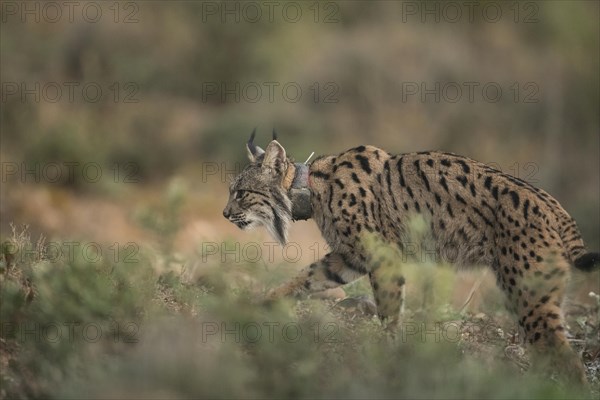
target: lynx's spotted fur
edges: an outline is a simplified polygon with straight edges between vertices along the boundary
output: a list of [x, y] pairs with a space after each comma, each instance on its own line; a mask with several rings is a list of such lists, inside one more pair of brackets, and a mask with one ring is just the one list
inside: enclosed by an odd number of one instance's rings
[[[584, 382], [585, 376], [582, 364], [567, 342], [564, 317], [561, 307], [571, 266], [586, 270], [598, 268], [599, 254], [587, 252], [575, 222], [553, 197], [523, 181], [468, 158], [444, 152], [424, 152], [394, 155], [373, 146], [360, 146], [334, 156], [323, 156], [313, 161], [307, 173], [312, 215], [332, 251], [302, 271], [299, 276], [268, 294], [271, 299], [323, 290], [351, 282], [364, 275], [369, 276], [381, 320], [392, 329], [399, 320], [405, 280], [398, 272], [390, 274], [382, 267], [382, 259], [376, 259], [366, 250], [360, 237], [369, 232], [402, 251], [407, 238], [410, 216], [421, 214], [430, 224], [431, 236], [438, 250], [450, 245], [456, 249], [454, 263], [465, 265], [489, 265], [495, 273], [498, 284], [506, 294], [526, 340], [539, 353], [552, 354], [569, 380]], [[300, 174], [302, 164], [294, 164], [286, 155], [284, 148], [274, 139], [264, 151], [253, 144], [253, 135], [247, 147], [251, 162], [231, 184], [229, 202], [222, 214], [241, 228], [263, 225], [283, 244], [287, 239], [287, 229], [293, 218], [291, 201], [288, 192]]]

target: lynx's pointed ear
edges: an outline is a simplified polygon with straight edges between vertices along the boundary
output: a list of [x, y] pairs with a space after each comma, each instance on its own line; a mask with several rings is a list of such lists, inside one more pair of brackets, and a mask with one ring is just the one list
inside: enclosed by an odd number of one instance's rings
[[251, 162], [256, 162], [260, 156], [262, 156], [265, 152], [263, 149], [258, 146], [257, 147], [254, 143], [254, 139], [256, 134], [256, 128], [255, 128], [252, 133], [250, 138], [246, 145], [247, 153], [248, 157]]
[[286, 154], [285, 149], [281, 146], [277, 140], [272, 140], [269, 144], [266, 149], [264, 159], [262, 163], [263, 169], [269, 169], [276, 174], [281, 174], [284, 172], [286, 161]]
[[266, 152], [259, 146], [254, 146], [255, 152], [256, 153], [252, 153], [252, 151], [247, 145], [247, 155], [249, 159], [252, 163], [259, 161], [261, 156]]

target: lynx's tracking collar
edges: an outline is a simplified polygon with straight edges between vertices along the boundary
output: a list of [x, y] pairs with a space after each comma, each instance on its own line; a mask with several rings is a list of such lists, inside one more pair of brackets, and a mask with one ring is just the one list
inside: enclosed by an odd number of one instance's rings
[[299, 220], [309, 220], [312, 216], [312, 207], [310, 199], [311, 194], [309, 186], [309, 166], [303, 163], [294, 163], [295, 171], [294, 177], [292, 184], [289, 190], [289, 196], [292, 202], [292, 217], [294, 221]]

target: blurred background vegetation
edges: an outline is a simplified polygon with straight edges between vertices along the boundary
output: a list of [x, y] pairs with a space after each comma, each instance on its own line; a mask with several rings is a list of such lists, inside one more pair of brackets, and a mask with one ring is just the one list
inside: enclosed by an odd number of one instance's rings
[[[289, 155], [303, 161], [313, 150], [318, 154], [336, 153], [358, 144], [373, 144], [394, 153], [433, 149], [450, 151], [484, 161], [541, 187], [557, 198], [576, 220], [590, 249], [600, 249], [600, 163], [599, 2], [582, 1], [520, 2], [476, 1], [473, 12], [459, 3], [460, 18], [442, 2], [347, 1], [343, 2], [278, 2], [270, 16], [266, 2], [77, 2], [71, 16], [64, 5], [59, 16], [42, 2], [3, 2], [0, 45], [2, 188], [0, 192], [0, 235], [13, 244], [30, 242], [18, 234], [25, 223], [34, 244], [40, 235], [59, 244], [71, 240], [100, 243], [105, 251], [102, 262], [91, 265], [81, 258], [55, 261], [20, 259], [21, 285], [3, 287], [2, 321], [100, 321], [103, 328], [116, 319], [146, 323], [148, 334], [132, 350], [105, 343], [75, 347], [30, 343], [16, 348], [2, 347], [4, 376], [2, 397], [79, 396], [91, 381], [98, 395], [119, 375], [125, 380], [112, 387], [114, 395], [197, 396], [306, 396], [317, 395], [390, 396], [394, 393], [417, 396], [481, 396], [495, 373], [468, 379], [478, 368], [447, 372], [425, 379], [426, 366], [400, 378], [393, 369], [400, 363], [375, 346], [353, 356], [335, 347], [329, 354], [341, 354], [345, 367], [338, 377], [320, 376], [322, 361], [304, 353], [318, 346], [294, 345], [288, 358], [282, 358], [280, 347], [264, 343], [261, 351], [234, 346], [186, 348], [202, 320], [198, 310], [227, 319], [292, 318], [285, 307], [266, 315], [244, 302], [255, 294], [314, 259], [324, 244], [312, 222], [296, 223], [290, 236], [303, 252], [292, 262], [279, 250], [273, 259], [241, 260], [205, 252], [215, 243], [219, 248], [228, 245], [271, 242], [264, 232], [242, 233], [222, 218], [229, 179], [246, 164], [244, 143], [254, 127], [258, 127], [258, 142], [265, 145], [275, 127]], [[414, 357], [414, 365], [431, 365], [437, 354], [470, 365], [447, 348], [423, 351], [398, 347], [399, 357]], [[497, 383], [501, 396], [550, 396], [547, 387], [530, 385], [531, 393]], [[581, 300], [599, 284], [597, 276], [575, 278]], [[376, 359], [384, 377], [371, 372], [347, 386], [367, 360]], [[19, 297], [27, 280], [39, 286], [31, 307]], [[460, 306], [476, 278], [470, 277], [454, 292]], [[85, 368], [102, 354], [126, 358]], [[136, 250], [136, 267], [122, 261], [127, 248]], [[72, 293], [90, 290], [92, 294], [73, 307]], [[270, 366], [271, 376], [257, 376], [253, 363]], [[107, 247], [123, 250], [114, 262], [107, 261]], [[214, 365], [236, 366], [229, 377]], [[226, 287], [239, 288], [235, 298], [224, 294]], [[167, 304], [154, 307], [148, 298], [165, 300]], [[347, 291], [368, 293], [358, 284]], [[133, 285], [138, 289], [127, 295], [120, 291]], [[288, 373], [297, 381], [280, 383]], [[483, 300], [469, 304], [475, 313]], [[2, 266], [10, 271], [10, 261], [5, 256]], [[126, 376], [138, 383], [128, 389]], [[223, 378], [227, 384], [206, 388]], [[2, 341], [16, 338], [3, 332]], [[481, 287], [493, 290], [493, 281]]]

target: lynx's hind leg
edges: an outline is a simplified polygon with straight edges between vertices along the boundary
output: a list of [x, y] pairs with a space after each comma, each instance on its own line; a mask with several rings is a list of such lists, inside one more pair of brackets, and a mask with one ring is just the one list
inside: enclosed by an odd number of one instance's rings
[[564, 255], [549, 249], [560, 249], [560, 242], [548, 247], [535, 244], [529, 241], [528, 246], [520, 246], [519, 241], [511, 239], [499, 243], [499, 283], [509, 299], [509, 304], [518, 317], [518, 322], [527, 344], [531, 346], [534, 368], [539, 369], [542, 365], [555, 369], [570, 383], [585, 383], [586, 379], [582, 361], [569, 344], [566, 334], [566, 325], [562, 308], [570, 266]]

